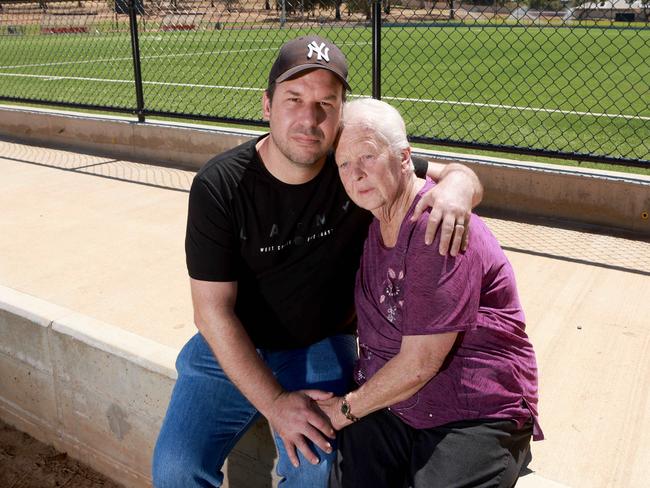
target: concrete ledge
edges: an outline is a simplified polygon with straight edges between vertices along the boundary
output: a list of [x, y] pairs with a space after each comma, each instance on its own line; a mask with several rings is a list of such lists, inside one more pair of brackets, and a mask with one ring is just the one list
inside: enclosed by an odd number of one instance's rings
[[51, 329], [59, 336], [67, 336], [81, 343], [125, 360], [147, 370], [175, 380], [177, 375], [174, 364], [178, 351], [166, 346], [161, 345], [125, 330], [117, 328], [84, 315], [74, 313], [53, 321]]
[[[540, 163], [525, 163], [499, 158], [468, 156], [449, 152], [417, 150], [416, 153], [444, 163], [455, 161], [468, 165], [478, 174], [486, 190], [481, 209], [514, 215], [543, 217], [590, 224], [650, 237], [650, 177], [609, 171], [587, 170]], [[256, 131], [236, 130], [196, 124], [150, 121], [143, 123], [125, 117], [93, 115], [60, 111], [0, 105], [0, 137], [24, 143], [91, 153], [116, 158], [182, 167], [196, 170], [213, 156], [260, 134]]]
[[564, 484], [547, 479], [534, 473], [529, 473], [520, 477], [517, 483], [517, 488], [568, 488], [568, 486]]
[[485, 187], [485, 196], [480, 208], [486, 210], [493, 210], [516, 216], [534, 216], [597, 225], [626, 231], [645, 236], [650, 235], [650, 176], [572, 167], [540, 163], [521, 162], [483, 156], [478, 158], [449, 153], [418, 150], [415, 152], [432, 160], [461, 163], [471, 167], [477, 174]]
[[210, 158], [260, 134], [256, 131], [234, 130], [198, 124], [167, 122], [153, 122], [139, 123], [132, 118], [113, 115], [109, 116], [44, 109], [0, 105], [0, 136], [23, 143], [83, 152], [133, 161], [180, 167], [197, 170]]
[[[152, 450], [165, 413], [176, 375], [173, 365], [177, 351], [113, 326], [5, 287], [0, 288], [0, 417], [12, 425], [84, 462], [127, 487], [149, 487]], [[239, 442], [224, 465], [225, 486], [258, 488], [276, 486], [279, 480], [274, 471], [276, 453], [267, 422], [260, 420]], [[533, 488], [561, 488], [565, 486], [530, 473], [521, 478], [520, 486]]]
[[[151, 455], [167, 406], [176, 375], [174, 361], [178, 351], [143, 338], [119, 328], [73, 312], [8, 288], [0, 287], [0, 416], [10, 424], [90, 465], [115, 480], [129, 487], [146, 487], [151, 485], [150, 469]], [[258, 422], [237, 446], [224, 467], [227, 485], [259, 487], [268, 486], [276, 479], [272, 472], [276, 455], [267, 422]]]

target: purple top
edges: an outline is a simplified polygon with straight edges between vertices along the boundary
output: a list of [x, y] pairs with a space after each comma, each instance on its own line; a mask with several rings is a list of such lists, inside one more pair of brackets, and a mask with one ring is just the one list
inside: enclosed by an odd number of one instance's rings
[[534, 422], [533, 440], [544, 439], [537, 418], [537, 370], [534, 352], [525, 331], [524, 315], [518, 297], [513, 270], [495, 238], [479, 217], [472, 215], [469, 248], [456, 257], [438, 255], [439, 235], [430, 247], [423, 243], [428, 214], [424, 213], [417, 222], [409, 222], [414, 206], [424, 192], [434, 185], [428, 179], [401, 224], [396, 245], [392, 248], [384, 247], [377, 218], [372, 222], [365, 245], [356, 284], [355, 297], [358, 320], [360, 356], [355, 373], [355, 381], [361, 385], [399, 352], [402, 336], [459, 332], [458, 338], [438, 374], [411, 398], [393, 405], [388, 409], [414, 428], [430, 428], [457, 421], [479, 419], [514, 419], [521, 426], [532, 417]]

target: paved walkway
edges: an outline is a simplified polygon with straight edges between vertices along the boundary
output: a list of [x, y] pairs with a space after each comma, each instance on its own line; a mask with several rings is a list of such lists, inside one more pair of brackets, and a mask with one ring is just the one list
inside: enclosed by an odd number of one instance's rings
[[[516, 271], [530, 335], [537, 352], [540, 370], [541, 420], [548, 440], [534, 444], [532, 469], [543, 478], [574, 487], [647, 487], [650, 453], [650, 243], [582, 231], [489, 218], [487, 222], [501, 242]], [[194, 173], [55, 150], [29, 147], [0, 141], [0, 284], [96, 318], [177, 349], [194, 333], [183, 251], [183, 243], [188, 190]], [[524, 477], [520, 486], [538, 486]]]

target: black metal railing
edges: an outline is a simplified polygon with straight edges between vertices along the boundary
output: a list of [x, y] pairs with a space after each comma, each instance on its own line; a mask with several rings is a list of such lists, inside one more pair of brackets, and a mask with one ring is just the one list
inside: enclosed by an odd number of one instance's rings
[[287, 0], [0, 0], [0, 100], [131, 113], [143, 122], [149, 115], [265, 126], [259, 104], [270, 66], [282, 42], [304, 33], [318, 33], [337, 43], [349, 58], [352, 95], [379, 97], [401, 109], [412, 141], [650, 167], [650, 0], [606, 0], [595, 3], [578, 0], [530, 0], [512, 3], [502, 0], [447, 1]]

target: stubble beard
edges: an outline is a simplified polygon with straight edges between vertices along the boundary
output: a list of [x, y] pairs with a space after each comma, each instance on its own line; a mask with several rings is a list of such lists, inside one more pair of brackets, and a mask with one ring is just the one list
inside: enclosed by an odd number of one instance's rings
[[297, 148], [292, 146], [291, 142], [275, 137], [273, 131], [271, 131], [271, 137], [275, 145], [287, 160], [294, 165], [300, 167], [305, 167], [312, 166], [322, 160], [327, 155], [329, 148], [324, 149], [316, 153], [310, 152], [308, 153], [301, 151]]

